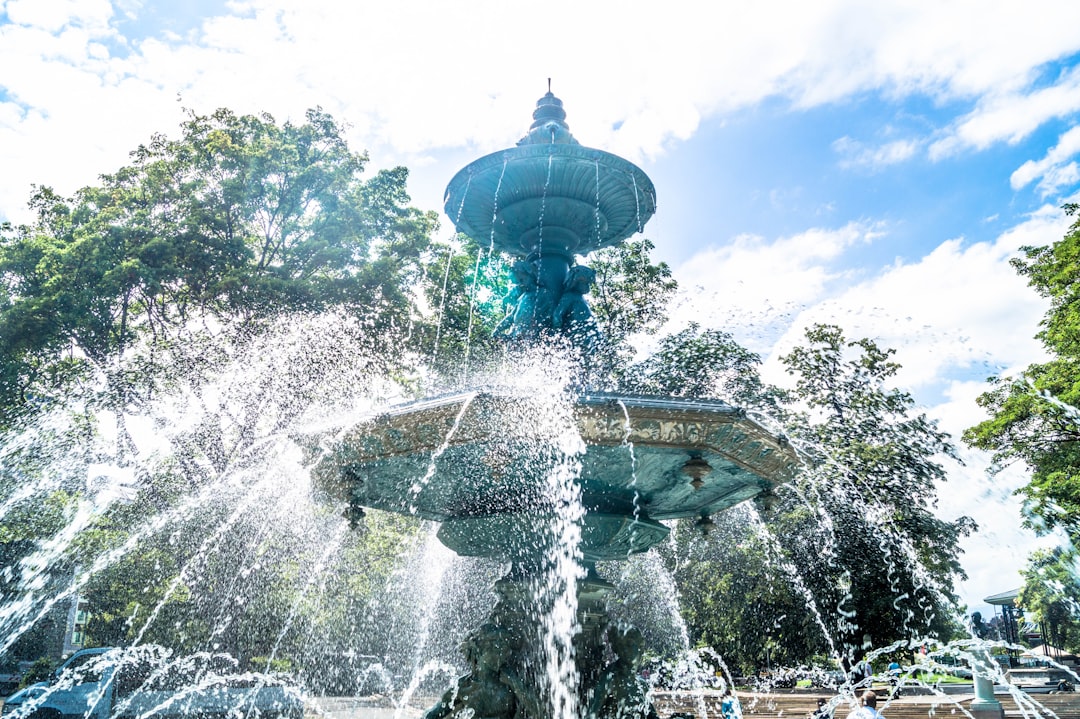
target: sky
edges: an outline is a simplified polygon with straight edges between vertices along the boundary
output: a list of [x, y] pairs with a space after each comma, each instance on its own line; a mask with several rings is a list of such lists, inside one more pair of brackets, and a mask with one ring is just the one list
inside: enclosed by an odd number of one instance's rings
[[[524, 134], [548, 80], [565, 105], [571, 130], [580, 143], [622, 155], [643, 167], [657, 188], [658, 210], [645, 231], [684, 289], [672, 310], [674, 327], [691, 320], [726, 330], [763, 357], [767, 378], [786, 382], [778, 360], [813, 322], [828, 322], [897, 350], [900, 385], [954, 437], [983, 417], [974, 401], [991, 375], [1014, 372], [1045, 357], [1034, 335], [1047, 306], [1008, 265], [1023, 246], [1052, 244], [1069, 226], [1059, 206], [1080, 196], [1080, 3], [1070, 0], [1016, 2], [856, 0], [698, 2], [454, 0], [186, 0], [0, 0], [0, 220], [29, 221], [26, 202], [35, 183], [69, 194], [124, 164], [129, 152], [156, 132], [176, 133], [187, 109], [206, 114], [218, 107], [302, 121], [305, 109], [319, 106], [347, 125], [351, 146], [370, 152], [370, 169], [407, 165], [414, 205], [440, 211], [444, 186], [458, 169], [481, 155], [511, 146]], [[1030, 550], [1056, 540], [1022, 531], [1014, 489], [1027, 481], [1022, 466], [990, 478], [985, 454], [960, 447], [964, 465], [951, 465], [937, 508], [942, 517], [972, 516], [982, 529], [964, 543], [967, 579], [958, 588], [971, 609], [986, 609], [981, 598], [1020, 586], [1018, 571]], [[440, 234], [453, 234], [445, 215]]]

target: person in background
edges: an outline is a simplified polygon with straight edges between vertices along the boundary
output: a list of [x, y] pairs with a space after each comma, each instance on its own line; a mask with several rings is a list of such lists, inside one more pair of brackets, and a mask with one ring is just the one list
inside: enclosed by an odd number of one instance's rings
[[852, 668], [851, 677], [852, 683], [857, 687], [863, 687], [870, 688], [873, 678], [873, 670], [869, 661], [864, 657]]
[[869, 690], [864, 692], [861, 698], [861, 706], [848, 714], [847, 719], [883, 719], [883, 715], [876, 710], [877, 696], [875, 692]]
[[890, 694], [890, 698], [896, 695], [899, 689], [902, 670], [901, 665], [894, 659], [888, 666], [887, 670], [889, 682], [891, 687]]
[[817, 708], [809, 714], [809, 719], [833, 719], [833, 714], [832, 709], [829, 705], [828, 701], [824, 698], [817, 698]]
[[724, 689], [724, 691], [721, 703], [721, 714], [724, 719], [742, 719], [741, 705], [737, 697], [733, 693], [730, 687]]

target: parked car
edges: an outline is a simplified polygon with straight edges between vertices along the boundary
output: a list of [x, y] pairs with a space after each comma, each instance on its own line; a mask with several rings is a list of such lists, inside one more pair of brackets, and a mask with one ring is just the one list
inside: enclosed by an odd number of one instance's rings
[[32, 684], [17, 691], [4, 699], [2, 709], [0, 711], [5, 718], [12, 714], [30, 700], [36, 699], [45, 693], [50, 685], [48, 682], [41, 682]]
[[303, 703], [299, 691], [277, 678], [265, 674], [237, 673], [236, 661], [227, 655], [199, 654], [175, 658], [162, 647], [144, 646], [127, 649], [105, 648], [79, 651], [58, 668], [50, 681], [32, 685], [8, 699], [3, 706], [3, 719], [129, 719], [169, 719], [192, 716], [234, 716], [267, 719], [299, 719], [303, 713]]

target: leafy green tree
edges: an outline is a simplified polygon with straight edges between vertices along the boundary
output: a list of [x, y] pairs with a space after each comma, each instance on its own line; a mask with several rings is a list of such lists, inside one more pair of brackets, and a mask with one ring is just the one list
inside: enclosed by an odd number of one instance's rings
[[[0, 621], [0, 636], [6, 641], [0, 647], [0, 657], [8, 662], [34, 660], [44, 655], [59, 656], [60, 639], [66, 619], [66, 603], [45, 614], [26, 631], [18, 634], [19, 626], [34, 617], [39, 607], [25, 600], [60, 592], [70, 579], [72, 568], [70, 557], [62, 556], [46, 565], [47, 559], [40, 554], [44, 544], [58, 533], [70, 520], [78, 501], [73, 494], [62, 489], [56, 489], [23, 499], [10, 496], [0, 520], [0, 566], [5, 568], [0, 574], [0, 605], [6, 609]], [[8, 642], [9, 637], [15, 637], [14, 641]]]
[[784, 393], [761, 382], [758, 370], [761, 361], [758, 355], [738, 345], [730, 333], [714, 329], [704, 329], [692, 322], [689, 327], [679, 332], [661, 338], [657, 350], [644, 360], [629, 367], [623, 385], [631, 391], [668, 396], [716, 398], [725, 400], [742, 407], [768, 410], [777, 415], [781, 410], [780, 399]]
[[507, 264], [501, 256], [493, 256], [470, 238], [460, 234], [452, 243], [433, 243], [428, 253], [429, 259], [424, 265], [424, 292], [430, 311], [423, 321], [417, 322], [410, 344], [441, 382], [458, 383], [468, 380], [471, 373], [483, 372], [493, 359], [501, 355], [505, 345], [493, 332], [508, 310], [502, 302], [510, 286], [505, 272]]
[[806, 601], [797, 591], [778, 545], [740, 510], [730, 510], [717, 520], [714, 528], [705, 535], [690, 522], [681, 522], [675, 530], [678, 559], [670, 558], [679, 588], [682, 613], [696, 645], [709, 646], [719, 653], [731, 671], [744, 676], [754, 675], [760, 669], [770, 666], [795, 666], [806, 663], [810, 657], [828, 652], [825, 637]]
[[1016, 602], [1024, 608], [1026, 617], [1038, 623], [1047, 641], [1051, 646], [1072, 653], [1080, 652], [1080, 573], [1078, 569], [1076, 553], [1057, 548], [1047, 551], [1037, 551], [1029, 559], [1023, 572], [1024, 584]]
[[[89, 640], [101, 644], [153, 641], [182, 649], [228, 649], [245, 656], [297, 649], [283, 635], [283, 617], [293, 616], [292, 628], [308, 626], [302, 598], [320, 549], [269, 530], [259, 514], [243, 514], [244, 502], [260, 493], [260, 444], [287, 430], [313, 405], [328, 411], [377, 388], [379, 377], [407, 375], [406, 340], [417, 313], [414, 287], [423, 276], [434, 215], [407, 207], [406, 171], [400, 167], [361, 179], [367, 157], [349, 150], [339, 124], [317, 109], [298, 125], [221, 110], [208, 117], [190, 116], [177, 140], [159, 135], [133, 153], [131, 163], [67, 199], [40, 187], [31, 199], [38, 220], [29, 226], [0, 228], [0, 430], [11, 447], [23, 446], [22, 432], [43, 436], [76, 395], [84, 399], [67, 442], [24, 453], [17, 471], [7, 459], [0, 468], [0, 501], [47, 470], [66, 450], [83, 459], [64, 489], [75, 494], [88, 491], [86, 469], [98, 447], [93, 413], [105, 408], [117, 416], [119, 446], [113, 462], [128, 453], [123, 420], [139, 412], [172, 442], [172, 451], [136, 465], [137, 497], [100, 514], [49, 569], [57, 577], [70, 579], [72, 568], [107, 560], [80, 590], [90, 609]], [[23, 557], [58, 529], [38, 532], [33, 522], [46, 518], [7, 513], [0, 520], [0, 544]], [[147, 400], [167, 394], [189, 414], [177, 428]], [[361, 543], [348, 561], [346, 574], [378, 574], [385, 566], [372, 564]]]
[[[1024, 498], [1025, 524], [1038, 530], [1063, 529], [1075, 545], [1080, 543], [1080, 409], [1080, 307], [1080, 219], [1075, 221], [1061, 240], [1049, 246], [1023, 248], [1024, 257], [1013, 259], [1012, 264], [1037, 292], [1051, 302], [1038, 336], [1052, 356], [1050, 361], [1029, 366], [1015, 378], [991, 377], [991, 389], [978, 398], [979, 405], [988, 411], [990, 418], [965, 431], [963, 440], [970, 445], [993, 452], [992, 472], [1019, 461], [1031, 471], [1030, 482], [1018, 491]], [[1064, 208], [1068, 216], [1076, 216], [1080, 206], [1070, 203]]]
[[630, 340], [636, 334], [656, 334], [667, 319], [666, 309], [678, 286], [666, 263], [654, 263], [649, 256], [654, 244], [645, 238], [593, 253], [586, 262], [596, 273], [596, 282], [589, 301], [601, 336], [600, 344], [596, 349], [594, 382], [610, 387], [617, 386], [634, 357], [635, 352]]
[[938, 457], [956, 455], [948, 436], [923, 414], [915, 414], [911, 395], [887, 385], [898, 369], [890, 350], [882, 350], [870, 339], [847, 341], [838, 326], [816, 325], [807, 330], [807, 343], [781, 359], [797, 383], [791, 398], [809, 411], [800, 418], [796, 414], [789, 434], [811, 464], [769, 522], [775, 535], [792, 539], [785, 547], [828, 623], [831, 637], [850, 654], [858, 655], [867, 644], [877, 647], [927, 633], [948, 639], [955, 630], [956, 603], [952, 579], [964, 576], [958, 560], [958, 540], [975, 527], [968, 517], [947, 521], [935, 517], [936, 484], [946, 478]]
[[926, 634], [947, 638], [959, 629], [952, 581], [961, 574], [958, 540], [974, 527], [967, 517], [945, 522], [934, 515], [936, 484], [946, 477], [938, 458], [955, 454], [949, 439], [925, 415], [914, 412], [911, 395], [888, 386], [899, 366], [871, 340], [847, 341], [838, 327], [818, 326], [808, 329], [806, 342], [781, 359], [797, 383], [787, 392], [763, 384], [758, 374], [759, 358], [737, 345], [726, 333], [694, 327], [661, 339], [659, 351], [627, 372], [639, 391], [678, 395], [720, 397], [764, 412], [784, 426], [807, 466], [773, 502], [760, 504], [760, 520], [750, 522], [751, 510], [724, 512], [708, 537], [693, 539], [698, 531], [688, 522], [678, 528], [679, 548], [666, 559], [678, 582], [691, 640], [716, 647], [728, 662], [750, 672], [770, 662], [796, 664], [839, 653], [854, 660], [867, 648]]
[[132, 164], [101, 178], [101, 185], [84, 188], [69, 199], [39, 187], [30, 201], [39, 219], [31, 226], [6, 229], [0, 240], [0, 386], [5, 423], [22, 410], [64, 398], [72, 383], [95, 373], [107, 379], [106, 404], [119, 412], [149, 395], [170, 373], [145, 371], [170, 360], [169, 350], [182, 346], [209, 321], [233, 335], [257, 331], [267, 319], [286, 313], [344, 306], [368, 323], [372, 342], [388, 353], [398, 347], [392, 332], [405, 333], [412, 313], [410, 288], [420, 275], [420, 261], [436, 223], [435, 215], [407, 207], [405, 168], [382, 171], [366, 181], [360, 179], [367, 156], [349, 151], [340, 126], [320, 110], [309, 111], [305, 124], [276, 124], [270, 116], [240, 116], [223, 109], [208, 117], [193, 116], [183, 124], [180, 140], [158, 136], [132, 153]]

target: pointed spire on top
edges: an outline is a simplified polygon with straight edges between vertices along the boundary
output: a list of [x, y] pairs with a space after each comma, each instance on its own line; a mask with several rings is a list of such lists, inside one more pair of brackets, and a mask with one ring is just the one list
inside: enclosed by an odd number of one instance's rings
[[551, 93], [551, 78], [548, 78], [548, 92], [537, 101], [536, 107], [532, 115], [533, 121], [526, 136], [519, 141], [517, 145], [534, 144], [578, 144], [569, 131], [569, 126], [565, 121], [566, 115], [562, 101]]

